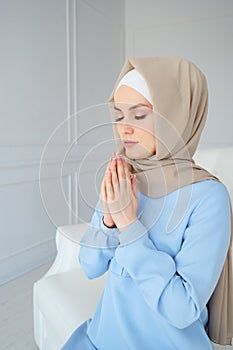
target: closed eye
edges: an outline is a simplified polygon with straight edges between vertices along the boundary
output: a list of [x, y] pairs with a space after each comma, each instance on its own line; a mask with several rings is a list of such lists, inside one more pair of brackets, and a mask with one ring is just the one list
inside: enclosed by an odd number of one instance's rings
[[140, 119], [144, 119], [146, 116], [147, 115], [143, 115], [139, 116], [135, 116], [135, 119], [140, 120]]
[[[143, 119], [147, 116], [145, 115], [143, 115], [137, 116], [137, 115], [133, 117], [137, 120], [139, 120]], [[125, 117], [121, 116], [123, 117], [116, 118], [115, 121], [116, 122], [117, 122], [123, 119]]]
[[117, 122], [123, 119], [125, 117], [118, 117], [120, 118], [116, 118], [115, 121], [116, 122]]

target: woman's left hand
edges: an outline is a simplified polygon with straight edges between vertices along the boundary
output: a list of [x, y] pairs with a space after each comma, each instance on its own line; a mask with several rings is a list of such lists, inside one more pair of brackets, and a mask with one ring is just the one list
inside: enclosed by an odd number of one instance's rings
[[134, 177], [131, 178], [129, 170], [125, 161], [122, 156], [118, 155], [112, 158], [111, 163], [110, 170], [107, 171], [106, 185], [107, 203], [109, 211], [116, 225], [121, 232], [134, 222], [137, 218], [136, 214], [138, 207], [138, 198], [136, 184], [136, 178]]

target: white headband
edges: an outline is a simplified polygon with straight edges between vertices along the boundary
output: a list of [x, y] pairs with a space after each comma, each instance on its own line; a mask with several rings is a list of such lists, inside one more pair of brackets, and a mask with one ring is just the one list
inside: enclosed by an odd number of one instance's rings
[[132, 69], [124, 75], [118, 84], [116, 89], [115, 91], [122, 85], [126, 85], [131, 87], [136, 90], [141, 94], [153, 105], [151, 95], [148, 88], [147, 84], [145, 80], [142, 76], [136, 69]]

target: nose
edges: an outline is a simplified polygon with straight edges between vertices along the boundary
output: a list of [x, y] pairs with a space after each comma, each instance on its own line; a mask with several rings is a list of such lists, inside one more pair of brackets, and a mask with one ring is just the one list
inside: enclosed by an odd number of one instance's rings
[[124, 123], [124, 124], [119, 125], [120, 132], [123, 134], [133, 134], [134, 132], [134, 127], [132, 125]]

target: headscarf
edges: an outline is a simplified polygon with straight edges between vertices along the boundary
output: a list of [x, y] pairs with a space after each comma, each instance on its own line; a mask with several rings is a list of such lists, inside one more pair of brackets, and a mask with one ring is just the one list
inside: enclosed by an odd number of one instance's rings
[[[113, 128], [117, 149], [125, 158], [131, 169], [132, 173], [136, 174], [137, 184], [138, 189], [145, 195], [155, 198], [161, 197], [187, 185], [208, 179], [220, 181], [217, 177], [195, 163], [192, 158], [195, 152], [207, 117], [208, 101], [208, 89], [206, 79], [198, 67], [191, 62], [181, 57], [167, 56], [169, 57], [131, 57], [127, 58], [108, 101], [110, 105], [114, 103], [114, 94], [122, 79], [129, 71], [136, 69], [144, 79], [148, 88], [153, 107], [156, 142], [156, 153], [144, 159], [133, 159], [126, 156], [124, 147], [117, 131], [115, 123], [113, 123]], [[232, 238], [231, 234], [231, 241], [226, 260], [216, 287], [208, 303], [209, 318], [207, 331], [211, 340], [222, 345], [230, 344], [233, 336], [233, 297], [232, 274], [232, 258], [231, 254]], [[232, 232], [233, 230], [233, 218], [232, 220]]]

